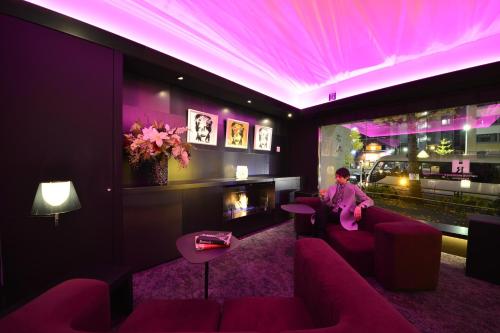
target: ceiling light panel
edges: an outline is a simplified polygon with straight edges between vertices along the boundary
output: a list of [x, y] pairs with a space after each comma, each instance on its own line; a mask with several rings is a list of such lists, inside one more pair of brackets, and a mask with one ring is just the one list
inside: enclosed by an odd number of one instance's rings
[[169, 0], [30, 0], [30, 2], [85, 22], [152, 48], [296, 107], [303, 108], [327, 102], [329, 94], [336, 92], [336, 100], [378, 89], [466, 68], [500, 61], [500, 0], [467, 1], [445, 0], [434, 1], [322, 0], [242, 0], [238, 1], [216, 0], [207, 1]]

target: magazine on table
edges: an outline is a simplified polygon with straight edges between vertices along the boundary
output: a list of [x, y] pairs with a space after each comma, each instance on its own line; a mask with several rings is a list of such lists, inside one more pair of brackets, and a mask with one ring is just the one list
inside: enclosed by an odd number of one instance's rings
[[205, 250], [217, 248], [222, 248], [229, 247], [231, 240], [232, 232], [213, 231], [215, 232], [206, 232], [199, 235], [195, 236], [195, 246], [196, 250]]

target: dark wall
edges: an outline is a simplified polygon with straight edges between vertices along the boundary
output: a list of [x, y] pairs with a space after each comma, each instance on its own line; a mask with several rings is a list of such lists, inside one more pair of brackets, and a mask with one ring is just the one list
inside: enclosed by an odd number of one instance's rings
[[[100, 263], [111, 263], [119, 257], [121, 198], [119, 193], [121, 174], [117, 174], [116, 147], [120, 145], [120, 137], [114, 133], [122, 131], [115, 125], [121, 122], [121, 103], [116, 102], [120, 99], [122, 58], [112, 50], [62, 33], [14, 18], [0, 15], [0, 62], [2, 70], [0, 96], [2, 103], [2, 184], [1, 188], [2, 206], [1, 235], [4, 270], [4, 296], [9, 304], [38, 291], [74, 270]], [[80, 210], [61, 215], [60, 227], [55, 228], [53, 218], [30, 216], [32, 203], [39, 182], [49, 180], [73, 180], [82, 206]]]
[[318, 165], [319, 161], [318, 152], [318, 141], [319, 129], [318, 125], [314, 120], [310, 119], [299, 118], [294, 120], [290, 126], [290, 135], [288, 140], [293, 153], [289, 155], [288, 166], [289, 164], [290, 174], [300, 176], [302, 181], [302, 190], [309, 192], [317, 192], [318, 176]]
[[[218, 131], [217, 146], [195, 145], [192, 154], [191, 161], [188, 168], [181, 170], [172, 158], [169, 164], [169, 181], [184, 180], [192, 180], [212, 178], [231, 178], [235, 176], [236, 165], [247, 165], [249, 169], [249, 175], [264, 175], [283, 176], [288, 174], [285, 158], [289, 148], [287, 137], [289, 120], [274, 117], [238, 106], [156, 80], [148, 78], [132, 73], [127, 73], [124, 81], [123, 98], [123, 131], [127, 132], [133, 122], [139, 120], [144, 124], [151, 124], [154, 120], [166, 122], [171, 126], [187, 126], [187, 110], [192, 109], [218, 115]], [[248, 122], [250, 126], [248, 145], [247, 149], [224, 148], [225, 136], [225, 124], [227, 117]], [[254, 131], [254, 124], [266, 125], [273, 128], [272, 151], [259, 151], [253, 149]], [[130, 176], [129, 167], [125, 163], [124, 186], [131, 186], [136, 185]], [[279, 145], [280, 152], [275, 151]]]

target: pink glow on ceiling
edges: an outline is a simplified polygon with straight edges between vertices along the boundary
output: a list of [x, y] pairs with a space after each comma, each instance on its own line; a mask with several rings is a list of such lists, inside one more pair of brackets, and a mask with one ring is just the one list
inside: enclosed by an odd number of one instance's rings
[[466, 68], [500, 61], [500, 0], [459, 1], [453, 0], [426, 1], [334, 0], [205, 0], [27, 0], [33, 3], [93, 25], [182, 60], [259, 92], [299, 108], [304, 108], [328, 102], [328, 94], [334, 91], [339, 99], [402, 83]]
[[452, 131], [457, 130], [462, 130], [465, 124], [471, 125], [471, 129], [484, 128], [488, 128], [500, 118], [500, 104], [493, 104], [483, 107], [479, 107], [475, 110], [469, 111], [465, 114], [452, 116], [441, 115], [440, 117], [432, 117], [432, 111], [428, 117], [424, 117], [412, 122], [408, 122], [405, 117], [401, 118], [401, 122], [395, 122], [368, 121], [358, 122], [342, 125], [350, 129], [357, 128], [360, 133], [366, 136], [371, 137], [396, 136], [417, 133], [426, 133]]

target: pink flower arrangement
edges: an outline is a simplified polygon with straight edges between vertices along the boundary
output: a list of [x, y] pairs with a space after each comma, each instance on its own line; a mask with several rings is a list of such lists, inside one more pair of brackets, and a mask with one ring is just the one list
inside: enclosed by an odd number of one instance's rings
[[171, 156], [178, 161], [180, 166], [184, 168], [188, 166], [190, 159], [190, 153], [191, 145], [187, 143], [182, 142], [180, 135], [187, 131], [186, 127], [171, 128], [168, 124], [159, 123], [155, 121], [150, 127], [143, 127], [140, 123], [136, 122], [131, 126], [130, 133], [124, 134], [125, 140], [125, 150], [129, 157], [130, 164], [135, 167], [144, 162], [157, 162], [166, 163]]

